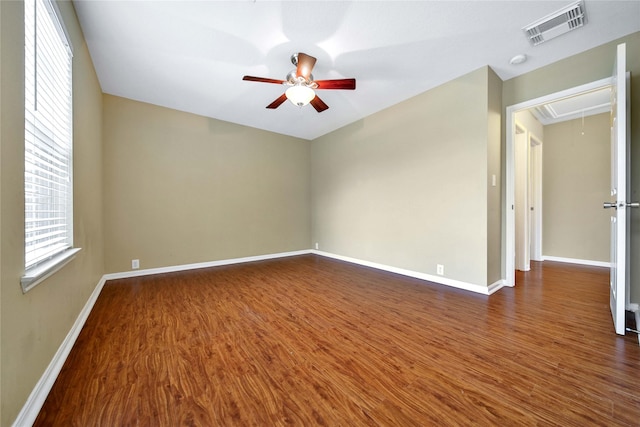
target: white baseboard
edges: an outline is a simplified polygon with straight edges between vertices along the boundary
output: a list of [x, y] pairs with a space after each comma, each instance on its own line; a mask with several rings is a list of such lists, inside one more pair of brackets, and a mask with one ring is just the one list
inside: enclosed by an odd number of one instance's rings
[[127, 278], [182, 271], [242, 263], [265, 260], [308, 254], [314, 254], [353, 263], [428, 281], [474, 292], [489, 295], [494, 293], [506, 285], [505, 280], [500, 280], [488, 286], [484, 286], [455, 280], [442, 277], [386, 265], [311, 249], [296, 251], [239, 258], [164, 267], [105, 274], [104, 279], [109, 280]]
[[506, 280], [502, 279], [501, 279], [488, 286], [488, 290], [487, 294], [490, 295], [496, 292], [507, 285]]
[[29, 426], [33, 424], [82, 329], [105, 283], [110, 280], [181, 271], [257, 261], [273, 259], [313, 253], [319, 255], [419, 279], [487, 295], [492, 294], [505, 286], [506, 282], [502, 279], [487, 287], [455, 280], [376, 263], [310, 249], [296, 251], [215, 261], [148, 269], [106, 274], [102, 277], [86, 303], [72, 327], [47, 368], [34, 388], [18, 416], [14, 422], [13, 427]]
[[442, 277], [386, 265], [344, 256], [312, 249], [310, 253], [343, 261], [373, 268], [407, 276], [430, 282], [436, 283], [487, 295], [494, 293], [506, 285], [506, 281], [500, 280], [489, 286], [484, 286], [446, 278]]
[[569, 258], [562, 257], [548, 256], [543, 256], [543, 260], [558, 262], [577, 264], [584, 265], [602, 267], [610, 268], [610, 262], [596, 261], [592, 260], [588, 260]]
[[307, 254], [311, 253], [311, 250], [301, 250], [297, 251], [279, 253], [222, 260], [198, 263], [147, 269], [105, 274], [106, 280], [110, 280], [135, 277], [165, 273], [182, 271], [228, 265], [257, 261], [273, 259], [292, 256]]
[[377, 263], [366, 261], [312, 249], [303, 250], [247, 257], [206, 262], [147, 269], [105, 274], [104, 279], [109, 280], [127, 278], [204, 268], [265, 260], [308, 254], [310, 253], [370, 267], [400, 274], [424, 280], [488, 295], [493, 293], [505, 286], [505, 282], [501, 280], [494, 283], [488, 287], [455, 280], [399, 268]]
[[99, 282], [86, 303], [75, 322], [40, 379], [34, 388], [15, 421], [12, 427], [32, 426], [63, 366], [103, 287], [108, 280], [179, 271], [263, 260], [306, 254], [310, 253], [310, 249], [300, 251], [280, 253], [224, 260], [184, 265], [117, 273], [103, 275]]
[[14, 427], [31, 426], [35, 421], [50, 391], [85, 323], [106, 281], [103, 276], [90, 296], [64, 340], [40, 379], [34, 388], [22, 409], [13, 424]]

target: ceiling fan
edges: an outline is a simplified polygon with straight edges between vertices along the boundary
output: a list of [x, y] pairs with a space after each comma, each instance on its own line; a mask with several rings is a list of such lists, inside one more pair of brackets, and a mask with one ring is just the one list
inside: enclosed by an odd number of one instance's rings
[[242, 80], [269, 83], [280, 84], [288, 86], [288, 90], [265, 108], [274, 109], [278, 107], [288, 99], [294, 104], [301, 107], [310, 103], [315, 108], [317, 112], [321, 112], [329, 108], [315, 93], [314, 89], [331, 89], [354, 90], [356, 86], [355, 78], [327, 80], [314, 80], [313, 76], [311, 72], [316, 62], [316, 58], [301, 52], [295, 53], [291, 56], [291, 61], [296, 68], [286, 75], [286, 80], [281, 80], [268, 78], [249, 76], [244, 76]]

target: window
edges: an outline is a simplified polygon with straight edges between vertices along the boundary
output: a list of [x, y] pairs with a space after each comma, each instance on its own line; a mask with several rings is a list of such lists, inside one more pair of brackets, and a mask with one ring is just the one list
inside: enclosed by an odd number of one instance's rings
[[73, 249], [73, 204], [72, 155], [72, 57], [71, 47], [62, 25], [50, 0], [25, 0], [25, 171], [24, 180], [25, 202], [25, 274], [20, 281], [25, 292], [68, 262], [77, 251]]

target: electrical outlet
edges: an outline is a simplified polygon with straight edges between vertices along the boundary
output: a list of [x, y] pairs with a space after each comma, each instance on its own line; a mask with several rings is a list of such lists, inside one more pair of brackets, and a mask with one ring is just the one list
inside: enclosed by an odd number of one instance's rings
[[440, 275], [444, 275], [444, 265], [440, 264], [437, 264], [437, 274]]
[[139, 259], [133, 259], [131, 265], [132, 265], [132, 269], [139, 269], [140, 267], [140, 263]]
[[318, 250], [319, 249], [319, 245], [316, 241], [315, 245], [315, 249]]

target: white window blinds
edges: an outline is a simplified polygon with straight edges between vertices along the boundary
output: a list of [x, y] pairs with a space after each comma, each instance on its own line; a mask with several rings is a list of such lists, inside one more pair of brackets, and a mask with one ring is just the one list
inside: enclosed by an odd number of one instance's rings
[[63, 29], [49, 0], [25, 0], [25, 7], [25, 270], [31, 268], [73, 247], [73, 220], [72, 139], [72, 53]]

